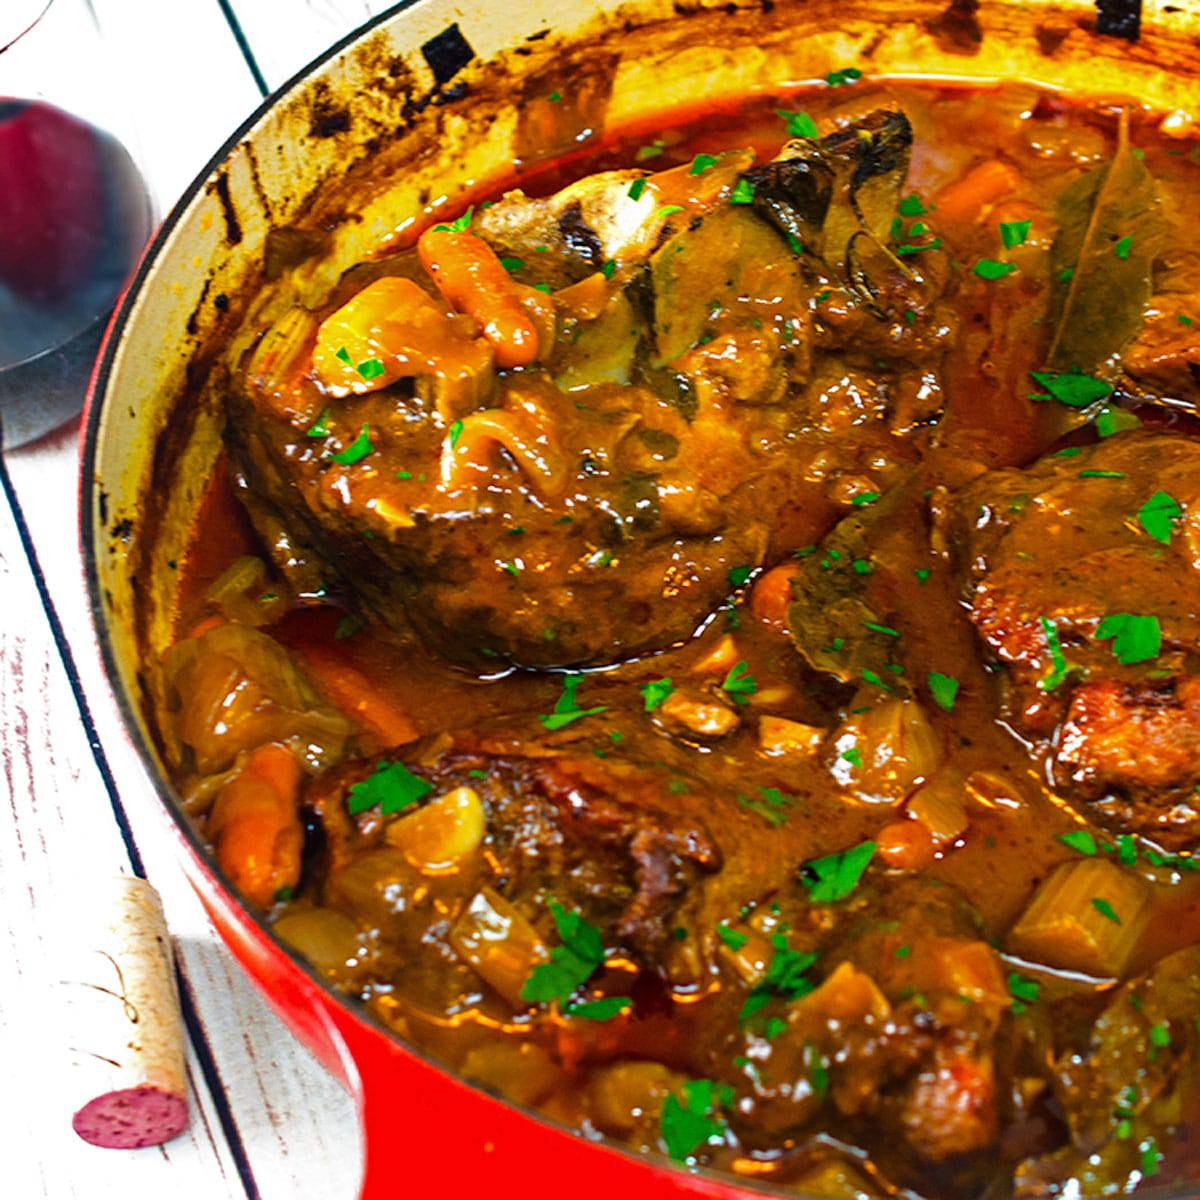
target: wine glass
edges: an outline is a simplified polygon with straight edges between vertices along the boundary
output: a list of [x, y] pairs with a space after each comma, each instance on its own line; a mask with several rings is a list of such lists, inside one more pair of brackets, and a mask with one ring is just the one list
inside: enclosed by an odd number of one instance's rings
[[151, 230], [154, 216], [142, 175], [117, 136], [127, 118], [105, 66], [104, 46], [87, 0], [0, 0], [0, 430], [3, 445], [14, 446], [41, 435], [73, 416], [81, 406], [86, 379], [110, 311]]

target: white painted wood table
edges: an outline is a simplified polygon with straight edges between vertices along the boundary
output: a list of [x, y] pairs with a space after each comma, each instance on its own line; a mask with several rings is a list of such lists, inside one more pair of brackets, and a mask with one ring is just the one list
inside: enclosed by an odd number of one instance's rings
[[[352, 1102], [279, 1023], [227, 953], [176, 866], [174, 843], [142, 768], [123, 740], [94, 649], [83, 588], [76, 533], [77, 424], [6, 457], [18, 514], [0, 502], [0, 812], [0, 1144], [3, 1166], [0, 1194], [13, 1200], [132, 1200], [191, 1199], [350, 1200], [357, 1192], [362, 1160]], [[138, 860], [163, 895], [178, 954], [190, 1025], [191, 1128], [165, 1147], [128, 1152], [98, 1150], [77, 1140], [58, 1104], [49, 1065], [63, 1047], [46, 1000], [54, 968], [54, 925], [59, 908], [87, 905], [89, 878], [129, 872]], [[337, 39], [389, 5], [379, 0], [54, 0], [63, 53], [98, 25], [116, 104], [129, 115], [118, 131], [141, 165], [160, 213], [164, 213], [222, 142], [265, 96]], [[123, 839], [103, 777], [108, 766], [130, 820], [133, 844]]]

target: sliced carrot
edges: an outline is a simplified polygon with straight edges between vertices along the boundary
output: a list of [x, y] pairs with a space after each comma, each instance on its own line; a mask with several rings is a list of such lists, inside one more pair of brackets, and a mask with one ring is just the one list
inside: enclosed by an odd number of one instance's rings
[[987, 207], [1016, 189], [1021, 179], [1016, 169], [1003, 162], [994, 159], [978, 164], [957, 180], [946, 186], [935, 196], [936, 214], [939, 220], [958, 222], [972, 221], [986, 214]]
[[917, 870], [929, 865], [935, 857], [935, 848], [933, 838], [927, 826], [916, 818], [902, 817], [888, 823], [876, 835], [877, 853], [888, 866], [896, 869]]
[[522, 293], [533, 290], [515, 282], [487, 243], [472, 234], [435, 228], [426, 231], [417, 242], [421, 261], [446, 299], [454, 308], [470, 314], [481, 325], [485, 337], [493, 347], [497, 364], [504, 368], [530, 365], [539, 354], [538, 330], [522, 302]]
[[248, 901], [260, 907], [269, 907], [281, 888], [293, 888], [299, 880], [303, 834], [298, 814], [298, 804], [301, 770], [293, 754], [281, 745], [270, 743], [252, 751], [241, 770], [221, 788], [209, 817], [206, 831], [215, 842], [217, 862]]
[[783, 634], [787, 633], [787, 614], [792, 601], [792, 582], [799, 570], [798, 563], [785, 563], [766, 572], [754, 585], [750, 595], [749, 606], [752, 613], [758, 620]]
[[416, 740], [420, 734], [409, 717], [400, 709], [362, 673], [334, 649], [316, 644], [305, 644], [294, 647], [309, 677], [336, 707], [358, 722], [387, 748]]

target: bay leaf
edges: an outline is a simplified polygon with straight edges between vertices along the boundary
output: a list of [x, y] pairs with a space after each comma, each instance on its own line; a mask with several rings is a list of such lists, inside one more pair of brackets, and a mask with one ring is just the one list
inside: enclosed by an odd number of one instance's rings
[[1129, 144], [1128, 111], [1122, 110], [1115, 156], [1064, 188], [1056, 204], [1059, 229], [1051, 248], [1051, 272], [1057, 288], [1049, 365], [1056, 370], [1094, 371], [1121, 352], [1139, 331], [1152, 290], [1154, 260], [1162, 244], [1165, 227], [1156, 183], [1138, 152]]

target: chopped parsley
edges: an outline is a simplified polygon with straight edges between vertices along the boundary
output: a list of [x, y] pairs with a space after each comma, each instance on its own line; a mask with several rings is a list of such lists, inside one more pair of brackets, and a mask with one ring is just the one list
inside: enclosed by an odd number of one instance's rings
[[1068, 669], [1055, 624], [1048, 618], [1042, 616], [1039, 620], [1051, 660], [1051, 670], [1038, 680], [1037, 686], [1042, 690], [1048, 692], [1053, 691], [1065, 681]]
[[665, 219], [676, 213], [684, 211], [683, 206], [674, 204], [667, 204], [659, 207], [655, 214], [655, 219]]
[[777, 827], [787, 822], [791, 798], [775, 787], [759, 787], [760, 798], [738, 795], [736, 799], [739, 806], [759, 816], [772, 826]]
[[501, 257], [499, 260], [503, 268], [510, 273], [518, 271], [524, 268], [526, 264], [522, 259], [515, 257]]
[[660, 1121], [660, 1133], [668, 1154], [674, 1161], [685, 1162], [703, 1145], [723, 1139], [726, 1131], [725, 1121], [713, 1115], [719, 1095], [731, 1096], [727, 1088], [719, 1088], [709, 1079], [687, 1081], [683, 1086], [684, 1099], [682, 1103], [675, 1095], [668, 1095], [662, 1109]]
[[1038, 1000], [1040, 989], [1039, 983], [1015, 972], [1009, 972], [1007, 979], [1008, 993], [1013, 997], [1011, 1009], [1016, 1015], [1021, 1013]]
[[603, 943], [598, 929], [586, 921], [579, 913], [569, 912], [556, 900], [550, 898], [548, 905], [562, 943], [550, 949], [550, 962], [537, 964], [522, 986], [520, 999], [534, 1003], [568, 1000], [577, 987], [581, 986], [604, 962]]
[[328, 425], [328, 420], [330, 415], [330, 411], [327, 407], [321, 413], [317, 419], [306, 431], [306, 436], [310, 438], [326, 438], [331, 434]]
[[999, 230], [1002, 244], [1007, 250], [1023, 244], [1028, 237], [1032, 224], [1032, 220], [1021, 220], [1010, 222], [999, 222]]
[[845, 898], [854, 890], [875, 853], [876, 843], [870, 839], [846, 850], [805, 863], [800, 869], [800, 880], [809, 891], [809, 899], [815, 903], [833, 903]]
[[1094, 421], [1097, 432], [1101, 438], [1106, 438], [1127, 430], [1140, 427], [1141, 421], [1135, 414], [1123, 408], [1106, 405], [1097, 414]]
[[1178, 501], [1164, 491], [1158, 490], [1138, 510], [1137, 519], [1144, 532], [1154, 540], [1164, 545], [1169, 544], [1174, 527], [1173, 523], [1182, 516], [1182, 509]]
[[778, 116], [786, 121], [788, 138], [803, 138], [814, 139], [819, 136], [818, 128], [814, 120], [807, 112], [799, 111], [776, 110]]
[[722, 924], [716, 927], [716, 934], [722, 943], [735, 952], [743, 948], [749, 940], [748, 935], [733, 929], [726, 925]]
[[330, 455], [331, 460], [341, 465], [353, 465], [369, 455], [374, 448], [370, 438], [369, 425], [365, 422], [361, 428], [359, 434], [351, 444], [341, 451]]
[[953, 711], [959, 687], [958, 681], [954, 677], [937, 672], [931, 671], [928, 675], [927, 680], [930, 692], [935, 702], [945, 711]]
[[600, 269], [602, 274], [605, 279], [611, 279], [613, 276], [617, 267], [617, 262], [613, 259], [608, 259], [602, 265]]
[[689, 171], [689, 176], [694, 176], [699, 175], [715, 166], [719, 161], [716, 156], [704, 153], [695, 155]]
[[407, 770], [401, 762], [380, 763], [371, 775], [350, 787], [346, 806], [350, 813], [356, 815], [378, 806], [383, 815], [390, 815], [409, 807], [433, 791], [433, 785]]
[[1086, 830], [1075, 830], [1058, 836], [1058, 840], [1081, 855], [1088, 856], [1095, 856], [1099, 850], [1093, 834]]
[[554, 731], [565, 727], [582, 718], [602, 713], [608, 710], [606, 704], [586, 709], [579, 709], [574, 693], [583, 677], [578, 674], [563, 676], [563, 690], [550, 715], [540, 715], [538, 719], [547, 730]]
[[854, 495], [850, 500], [851, 505], [855, 507], [863, 507], [871, 504], [880, 499], [881, 493], [872, 491], [866, 491]]
[[1117, 258], [1123, 261], [1127, 261], [1130, 255], [1133, 241], [1133, 235], [1126, 235], [1118, 240], [1114, 246], [1114, 252]]
[[1093, 636], [1098, 640], [1112, 640], [1112, 652], [1121, 664], [1126, 665], [1152, 660], [1158, 656], [1161, 648], [1161, 629], [1157, 616], [1117, 613], [1103, 617]]
[[451, 449], [455, 448], [463, 429], [463, 422], [460, 420], [455, 420], [450, 426], [448, 432], [448, 442]]
[[747, 565], [743, 565], [730, 568], [727, 573], [727, 578], [730, 585], [735, 588], [743, 586], [748, 580], [752, 572], [753, 568]]
[[371, 358], [359, 363], [356, 369], [358, 373], [364, 380], [368, 381], [381, 376], [385, 373], [385, 368], [383, 362], [377, 358]]
[[657, 139], [653, 142], [642, 146], [637, 149], [634, 159], [638, 162], [646, 161], [659, 156], [665, 151], [665, 144], [661, 139]]
[[918, 568], [913, 571], [919, 583], [920, 584], [924, 585], [930, 576], [931, 572], [928, 568]]
[[1069, 407], [1082, 408], [1107, 397], [1113, 392], [1113, 386], [1105, 381], [1077, 371], [1065, 372], [1046, 372], [1034, 371], [1029, 374], [1045, 391], [1031, 397], [1038, 400], [1052, 399]]
[[1164, 1048], [1170, 1045], [1170, 1033], [1168, 1023], [1164, 1022], [1151, 1026], [1148, 1032], [1150, 1042], [1153, 1047], [1158, 1048]]
[[731, 190], [729, 200], [731, 204], [751, 204], [754, 199], [756, 187], [753, 182], [743, 177], [738, 177]]
[[632, 998], [623, 996], [612, 996], [584, 1002], [566, 1004], [563, 1010], [566, 1015], [596, 1021], [607, 1021], [632, 1006]]
[[749, 696], [757, 692], [757, 684], [755, 678], [749, 674], [748, 664], [743, 660], [734, 665], [728, 672], [720, 687], [730, 695], [736, 703], [743, 705], [749, 703]]
[[634, 201], [639, 201], [644, 192], [648, 181], [643, 177], [635, 180], [631, 183], [627, 193], [629, 198]]
[[805, 974], [817, 959], [817, 954], [810, 952], [799, 952], [788, 947], [786, 937], [782, 932], [772, 935], [773, 954], [763, 978], [752, 988], [743, 1005], [739, 1015], [742, 1021], [748, 1020], [764, 1008], [772, 999], [795, 1000], [812, 992], [816, 985]]
[[467, 209], [463, 214], [450, 224], [438, 224], [434, 226], [434, 231], [451, 232], [455, 232], [459, 233], [464, 232], [469, 228], [473, 213], [473, 206]]
[[924, 205], [917, 194], [913, 193], [900, 199], [898, 206], [898, 211], [901, 216], [914, 217], [924, 215], [929, 211]]
[[1002, 278], [1018, 270], [1015, 264], [985, 258], [981, 258], [973, 268], [974, 274], [987, 281], [994, 281]]
[[862, 77], [862, 70], [852, 67], [833, 71], [827, 74], [825, 78], [826, 83], [831, 87], [846, 86], [854, 83]]
[[1094, 478], [1117, 479], [1126, 477], [1124, 472], [1108, 470], [1089, 469], [1078, 472], [1078, 478]]
[[1107, 919], [1117, 924], [1122, 924], [1121, 918], [1118, 915], [1112, 905], [1108, 900], [1101, 897], [1094, 897], [1091, 902], [1094, 909]]
[[901, 635], [899, 631], [892, 627], [878, 623], [867, 621], [861, 622], [865, 628], [892, 638], [899, 638]]
[[641, 686], [640, 691], [644, 699], [644, 711], [651, 712], [660, 706], [675, 690], [669, 677], [665, 677], [658, 680], [651, 681]]

